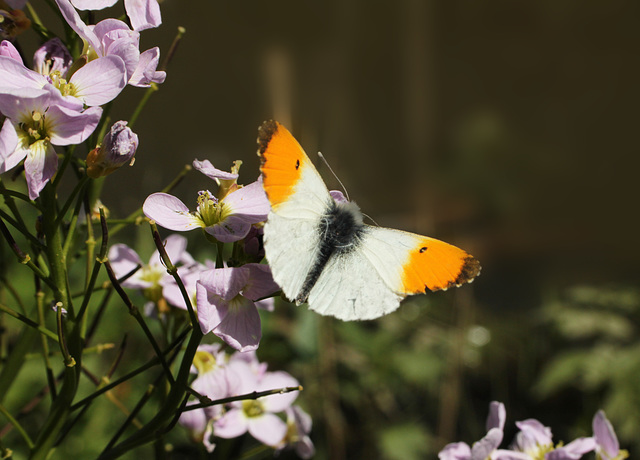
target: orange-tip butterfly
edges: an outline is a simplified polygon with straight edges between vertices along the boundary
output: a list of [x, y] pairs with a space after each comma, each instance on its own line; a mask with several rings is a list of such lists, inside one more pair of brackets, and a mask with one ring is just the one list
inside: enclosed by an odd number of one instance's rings
[[355, 203], [335, 201], [316, 169], [302, 148], [289, 131], [276, 121], [265, 121], [259, 129], [258, 143], [264, 189], [270, 202], [271, 210], [264, 228], [264, 248], [274, 279], [288, 298], [299, 304], [306, 302], [311, 310], [345, 320], [374, 319], [397, 309], [402, 299], [409, 295], [444, 289], [472, 281], [480, 272], [480, 263], [465, 251], [439, 240], [403, 231], [364, 224], [362, 212]]

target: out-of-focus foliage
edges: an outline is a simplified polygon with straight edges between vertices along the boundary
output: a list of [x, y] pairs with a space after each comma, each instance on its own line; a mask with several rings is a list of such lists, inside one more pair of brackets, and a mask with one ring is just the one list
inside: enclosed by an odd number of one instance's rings
[[557, 292], [552, 300], [543, 305], [542, 312], [545, 323], [552, 327], [560, 336], [557, 349], [544, 366], [533, 388], [536, 395], [541, 398], [549, 398], [569, 388], [577, 389], [596, 405], [604, 409], [615, 427], [619, 437], [624, 444], [634, 444], [636, 449], [640, 448], [637, 429], [640, 423], [640, 387], [635, 376], [640, 375], [640, 290], [634, 287], [616, 286], [595, 286], [579, 285]]

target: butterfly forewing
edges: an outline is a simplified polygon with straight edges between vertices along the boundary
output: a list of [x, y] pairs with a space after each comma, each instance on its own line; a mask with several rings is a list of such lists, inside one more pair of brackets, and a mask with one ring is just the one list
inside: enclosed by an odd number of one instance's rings
[[274, 121], [267, 121], [260, 127], [258, 141], [264, 188], [271, 205], [271, 210], [264, 228], [264, 242], [266, 255], [275, 281], [280, 285], [284, 293], [289, 299], [294, 300], [298, 297], [304, 282], [316, 259], [320, 240], [318, 229], [318, 223], [331, 198], [324, 183], [306, 154], [292, 135], [281, 125]]

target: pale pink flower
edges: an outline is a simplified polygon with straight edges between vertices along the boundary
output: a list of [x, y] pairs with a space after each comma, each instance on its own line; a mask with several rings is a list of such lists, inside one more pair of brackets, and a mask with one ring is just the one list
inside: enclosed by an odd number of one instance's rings
[[131, 86], [148, 87], [152, 83], [163, 83], [167, 74], [163, 71], [157, 71], [160, 50], [156, 47], [140, 53], [139, 48], [139, 32], [130, 29], [128, 25], [122, 21], [115, 19], [106, 19], [93, 26], [89, 26], [83, 22], [76, 10], [69, 0], [56, 0], [62, 14], [69, 25], [86, 43], [83, 53], [87, 55], [90, 61], [98, 57], [111, 56], [119, 56], [125, 64], [126, 74], [126, 80]]
[[[168, 272], [161, 259], [158, 250], [154, 251], [147, 264], [143, 263], [135, 251], [124, 244], [116, 244], [111, 247], [108, 254], [111, 266], [117, 278], [121, 278], [140, 267], [134, 274], [122, 282], [122, 286], [129, 288], [140, 289], [149, 301], [145, 308], [146, 313], [152, 311], [152, 307], [164, 297], [164, 287], [173, 282], [173, 278]], [[179, 266], [179, 273], [196, 263], [186, 250], [187, 239], [179, 235], [171, 235], [164, 242], [165, 251], [173, 264]]]
[[202, 332], [206, 334], [212, 332], [236, 350], [245, 351], [254, 350], [258, 347], [261, 336], [261, 322], [256, 301], [273, 294], [280, 288], [274, 282], [268, 265], [258, 264], [247, 264], [240, 267], [218, 268], [201, 272], [197, 287], [197, 304], [198, 318]]
[[[161, 16], [160, 7], [157, 0], [124, 0], [125, 9], [135, 31], [158, 27], [162, 23]], [[72, 0], [73, 5], [80, 10], [100, 10], [114, 5], [118, 0]]]
[[[61, 97], [60, 103], [77, 111], [81, 111], [84, 105], [91, 107], [102, 105], [114, 99], [126, 85], [124, 63], [118, 56], [107, 56], [88, 63], [74, 73], [68, 81], [64, 77], [59, 71], [45, 75], [27, 68], [22, 63], [14, 58], [0, 55], [0, 93], [5, 93], [17, 90], [38, 90], [54, 88], [60, 93]], [[59, 67], [63, 68], [63, 64], [59, 63]]]
[[[58, 158], [53, 146], [58, 145], [62, 146], [81, 143], [94, 131], [101, 117], [102, 109], [98, 107], [92, 107], [82, 112], [75, 111], [64, 106], [60, 94], [51, 87], [44, 89], [17, 89], [0, 92], [0, 111], [7, 117], [0, 132], [0, 173], [10, 170], [23, 160], [30, 200], [36, 198], [57, 169]], [[0, 62], [17, 62], [10, 58], [0, 57]]]
[[[272, 395], [252, 400], [246, 400], [233, 402], [223, 416], [214, 422], [214, 435], [223, 438], [234, 438], [248, 432], [256, 439], [265, 444], [274, 447], [281, 445], [287, 436], [287, 424], [275, 414], [284, 411], [291, 406], [297, 397], [298, 391], [288, 393]], [[247, 365], [234, 368], [239, 378], [240, 385], [238, 390], [240, 394], [298, 386], [298, 381], [285, 372], [267, 372], [259, 378]]]
[[[203, 228], [207, 234], [222, 242], [236, 242], [247, 236], [251, 229], [252, 225], [266, 220], [270, 207], [262, 186], [261, 179], [251, 184], [240, 188], [236, 188], [221, 199], [216, 198], [209, 190], [199, 192], [197, 208], [195, 212], [190, 212], [188, 207], [178, 198], [166, 193], [154, 193], [147, 198], [143, 205], [143, 212], [150, 219], [154, 220], [159, 225], [170, 230], [179, 231], [188, 231], [198, 228]], [[199, 163], [196, 159], [194, 166], [209, 177], [213, 178], [219, 182], [237, 179], [237, 175], [215, 169], [208, 161]]]

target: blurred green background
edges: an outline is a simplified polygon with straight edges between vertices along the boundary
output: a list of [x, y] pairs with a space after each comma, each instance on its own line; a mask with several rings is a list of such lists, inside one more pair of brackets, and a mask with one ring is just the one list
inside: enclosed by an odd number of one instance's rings
[[[273, 314], [263, 314], [264, 337], [257, 355], [274, 369], [285, 369], [298, 378], [305, 389], [298, 401], [313, 417], [317, 458], [358, 458], [411, 459], [433, 458], [447, 442], [481, 439], [490, 400], [500, 400], [507, 406], [506, 442], [513, 438], [516, 420], [535, 418], [552, 428], [556, 442], [591, 435], [591, 419], [602, 407], [633, 458], [640, 452], [640, 342], [638, 338], [640, 311], [638, 204], [640, 75], [640, 3], [632, 1], [466, 1], [462, 0], [190, 1], [165, 0], [161, 3], [164, 23], [160, 29], [142, 32], [142, 49], [158, 44], [165, 54], [179, 25], [187, 30], [159, 92], [153, 96], [136, 127], [141, 140], [134, 167], [120, 170], [106, 181], [104, 201], [114, 216], [125, 216], [139, 207], [146, 196], [163, 188], [187, 162], [208, 158], [217, 168], [228, 169], [234, 159], [242, 159], [241, 182], [250, 183], [259, 175], [255, 141], [259, 123], [272, 117], [286, 124], [317, 164], [315, 152], [322, 151], [355, 202], [379, 224], [430, 235], [462, 247], [481, 259], [483, 274], [471, 285], [456, 290], [407, 299], [397, 312], [373, 322], [343, 323], [282, 302]], [[212, 184], [194, 172], [174, 193], [195, 206], [195, 192]], [[142, 93], [129, 87], [116, 106], [113, 116], [127, 119]], [[103, 340], [120, 341], [124, 310], [113, 308]], [[196, 455], [180, 427], [170, 436], [178, 459]], [[192, 252], [208, 254], [196, 232], [188, 235]], [[325, 166], [318, 166], [329, 187], [340, 188]], [[91, 436], [109, 438], [106, 425], [99, 425]], [[142, 245], [152, 252], [146, 228], [140, 230]]]

